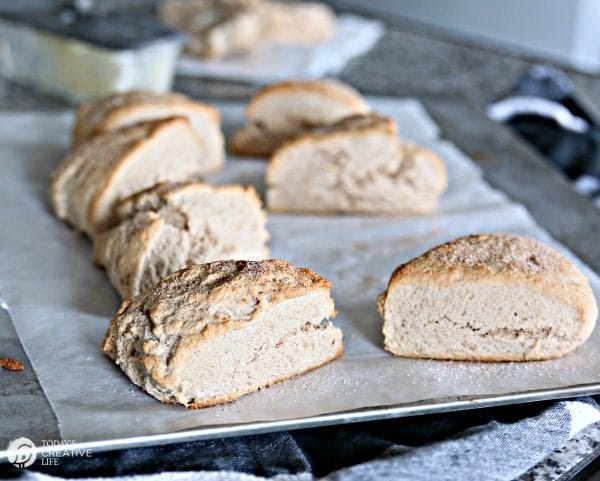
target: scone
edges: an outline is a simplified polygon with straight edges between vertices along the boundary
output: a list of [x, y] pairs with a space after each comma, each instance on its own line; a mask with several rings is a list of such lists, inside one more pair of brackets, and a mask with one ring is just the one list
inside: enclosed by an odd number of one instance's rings
[[78, 230], [92, 237], [112, 222], [113, 208], [118, 202], [134, 193], [164, 181], [184, 181], [207, 174], [213, 170], [213, 166], [204, 164], [204, 152], [201, 140], [187, 119], [182, 116], [160, 120], [145, 122], [97, 136], [78, 146], [65, 157], [53, 173], [50, 190], [50, 199], [56, 216], [67, 221]]
[[324, 214], [344, 213], [402, 215], [427, 214], [436, 207], [438, 198], [448, 185], [444, 163], [432, 152], [397, 136], [395, 123], [391, 119], [374, 114], [349, 116], [327, 127], [314, 130], [289, 141], [276, 150], [269, 162], [267, 172], [267, 203], [269, 210], [277, 212], [302, 212]]
[[111, 282], [124, 299], [141, 293], [169, 274], [192, 264], [228, 259], [251, 260], [261, 260], [268, 256], [267, 242], [266, 217], [257, 194], [253, 187], [243, 187], [238, 185], [215, 186], [195, 182], [182, 184], [162, 184], [134, 195], [115, 207], [115, 220], [119, 224], [95, 237], [93, 259], [96, 264], [104, 267]]
[[387, 290], [378, 299], [379, 310], [384, 320], [385, 349], [398, 356], [421, 358], [486, 361], [525, 361], [557, 358], [573, 350], [587, 339], [593, 331], [598, 313], [596, 301], [585, 276], [570, 262], [554, 250], [538, 241], [509, 234], [485, 234], [463, 237], [442, 245], [397, 268], [391, 277]]
[[336, 20], [334, 12], [325, 4], [316, 2], [296, 2], [266, 1], [259, 4], [259, 10], [263, 24], [262, 31], [262, 39], [278, 43], [301, 44], [309, 44], [322, 42], [331, 38], [335, 32]]
[[217, 110], [205, 104], [192, 100], [184, 95], [172, 93], [164, 94], [159, 94], [143, 91], [131, 91], [126, 93], [115, 94], [95, 101], [82, 104], [77, 111], [73, 132], [73, 145], [77, 145], [86, 140], [96, 135], [129, 126], [140, 122], [178, 116], [186, 116], [201, 139], [204, 146], [204, 164], [207, 168], [216, 170], [224, 165], [224, 141], [220, 126], [220, 115]]
[[103, 344], [103, 350], [134, 383], [162, 402], [182, 404], [190, 408], [200, 408], [235, 400], [241, 396], [318, 367], [340, 356], [342, 352], [342, 332], [325, 319], [335, 316], [334, 304], [330, 294], [330, 283], [309, 269], [298, 268], [280, 260], [268, 260], [263, 262], [224, 261], [192, 266], [168, 276], [143, 294], [124, 302], [115, 317], [111, 320]]
[[317, 80], [315, 81], [293, 81], [274, 84], [261, 89], [251, 100], [246, 109], [246, 117], [247, 125], [234, 134], [231, 144], [232, 149], [236, 154], [261, 157], [267, 157], [283, 142], [313, 128], [327, 125], [350, 115], [369, 112], [369, 107], [357, 91], [346, 85], [333, 80]]
[[186, 50], [189, 54], [203, 58], [217, 58], [247, 51], [254, 47], [261, 39], [261, 33], [263, 29], [263, 20], [257, 8], [260, 1], [256, 0], [168, 0], [162, 2], [159, 8], [159, 16], [167, 24], [186, 33], [188, 37], [186, 45]]

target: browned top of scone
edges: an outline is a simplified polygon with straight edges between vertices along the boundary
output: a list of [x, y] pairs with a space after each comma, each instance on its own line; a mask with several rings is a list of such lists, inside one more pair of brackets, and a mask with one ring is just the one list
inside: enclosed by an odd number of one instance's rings
[[129, 105], [141, 103], [170, 103], [174, 101], [184, 101], [189, 100], [185, 95], [174, 93], [169, 93], [159, 94], [154, 92], [141, 90], [133, 90], [125, 92], [112, 94], [95, 100], [83, 103], [77, 111], [86, 114], [92, 111], [105, 113], [117, 108]]
[[104, 129], [106, 125], [117, 119], [120, 115], [124, 115], [135, 112], [136, 109], [159, 105], [166, 106], [180, 106], [184, 105], [189, 108], [199, 109], [214, 118], [215, 122], [220, 122], [220, 115], [217, 110], [207, 105], [197, 102], [182, 94], [174, 93], [167, 93], [159, 94], [154, 92], [139, 90], [133, 90], [127, 92], [110, 95], [97, 100], [84, 103], [77, 110], [75, 124], [73, 130], [73, 138], [76, 144], [92, 135], [96, 135]]
[[457, 284], [462, 282], [503, 283], [528, 286], [552, 295], [573, 306], [582, 313], [586, 313], [591, 316], [595, 309], [595, 300], [587, 279], [571, 262], [553, 249], [537, 240], [512, 234], [477, 234], [459, 238], [436, 247], [416, 258], [398, 267], [391, 276], [388, 289], [399, 283], [449, 285]]
[[233, 330], [239, 322], [247, 322], [256, 318], [263, 309], [287, 299], [303, 295], [315, 289], [331, 289], [330, 282], [307, 268], [298, 268], [282, 260], [273, 259], [262, 261], [220, 261], [199, 265], [193, 265], [169, 275], [143, 294], [124, 302], [114, 321], [120, 322], [136, 313], [143, 312], [148, 316], [154, 335], [173, 332], [181, 335], [203, 333], [208, 326], [225, 323]]
[[388, 117], [373, 113], [368, 113], [364, 114], [356, 114], [345, 117], [329, 125], [315, 128], [306, 133], [305, 135], [316, 137], [326, 136], [340, 132], [358, 132], [375, 130], [391, 134], [396, 134], [397, 126], [394, 120]]
[[193, 194], [194, 192], [207, 191], [216, 193], [237, 192], [245, 195], [248, 200], [253, 203], [260, 209], [262, 205], [260, 198], [254, 187], [252, 186], [234, 184], [226, 185], [212, 185], [199, 181], [192, 181], [190, 182], [163, 182], [138, 192], [124, 199], [117, 204], [115, 208], [115, 218], [118, 222], [131, 217], [138, 212], [152, 210], [156, 211], [167, 206], [175, 206], [174, 198], [180, 195]]
[[248, 117], [252, 118], [256, 109], [259, 108], [261, 102], [265, 97], [275, 93], [284, 93], [313, 92], [324, 96], [342, 103], [351, 108], [362, 109], [367, 110], [367, 106], [360, 93], [350, 86], [334, 80], [328, 79], [316, 80], [302, 81], [296, 80], [280, 82], [266, 86], [261, 89], [253, 96], [248, 105], [246, 111]]

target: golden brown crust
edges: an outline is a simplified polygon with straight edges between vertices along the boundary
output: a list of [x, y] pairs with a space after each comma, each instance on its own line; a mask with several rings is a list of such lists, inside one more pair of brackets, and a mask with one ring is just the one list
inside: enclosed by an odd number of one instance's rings
[[254, 115], [256, 109], [260, 107], [260, 103], [264, 97], [268, 96], [274, 93], [284, 93], [289, 92], [293, 93], [300, 91], [314, 92], [338, 101], [346, 105], [350, 108], [360, 109], [365, 107], [365, 103], [361, 95], [356, 90], [349, 86], [337, 81], [329, 79], [322, 80], [302, 81], [287, 81], [268, 85], [259, 90], [252, 98], [246, 108], [246, 115], [250, 120]]
[[315, 128], [306, 134], [316, 138], [339, 132], [358, 132], [374, 130], [392, 135], [397, 135], [397, 123], [391, 118], [372, 112], [370, 113], [363, 113], [350, 115], [339, 120], [329, 125]]
[[123, 117], [127, 117], [137, 112], [142, 112], [147, 108], [167, 106], [174, 107], [184, 107], [192, 111], [197, 111], [212, 119], [216, 124], [220, 123], [220, 113], [211, 106], [195, 101], [184, 95], [175, 93], [158, 94], [147, 91], [134, 90], [128, 92], [111, 95], [98, 100], [82, 104], [77, 111], [72, 133], [72, 144], [77, 145], [83, 141], [113, 129], [113, 126], [118, 125]]
[[[430, 359], [444, 361], [483, 362], [510, 362], [533, 361], [542, 361], [556, 359], [564, 356], [573, 350], [573, 346], [569, 346], [561, 351], [557, 351], [543, 355], [539, 354], [533, 355], [527, 354], [524, 356], [512, 355], [508, 353], [498, 356], [482, 354], [478, 354], [477, 356], [454, 355], [450, 354], [442, 356], [407, 353], [404, 352], [399, 355], [404, 358], [417, 359]], [[386, 350], [392, 354], [396, 355], [390, 350], [386, 346]]]
[[235, 132], [230, 142], [229, 147], [233, 154], [244, 157], [253, 157], [262, 160], [266, 160], [270, 156], [273, 149], [272, 146], [257, 142], [247, 142], [244, 138], [245, 132], [243, 129]]
[[[178, 271], [164, 278], [149, 290], [129, 301], [125, 301], [117, 314], [111, 321], [111, 325], [118, 325], [130, 312], [139, 311], [146, 312], [157, 326], [162, 325], [163, 321], [172, 314], [174, 305], [178, 308], [184, 304], [195, 305], [202, 303], [216, 304], [233, 302], [231, 295], [234, 291], [242, 297], [242, 293], [257, 299], [263, 299], [263, 302], [257, 302], [248, 316], [253, 319], [257, 317], [264, 307], [264, 302], [273, 305], [284, 300], [298, 296], [316, 289], [331, 289], [331, 283], [308, 268], [298, 268], [280, 259], [270, 259], [263, 261], [219, 261], [198, 265], [194, 265]], [[218, 316], [210, 322], [217, 323], [227, 323], [237, 320], [222, 316]], [[203, 284], [209, 279], [214, 280], [215, 284]]]
[[378, 304], [382, 309], [388, 291], [400, 284], [429, 284], [433, 282], [437, 285], [450, 286], [467, 282], [496, 283], [529, 287], [558, 299], [564, 303], [573, 307], [582, 319], [593, 322], [597, 315], [597, 305], [587, 279], [572, 263], [556, 251], [536, 240], [511, 234], [476, 234], [459, 238], [431, 249], [422, 255], [398, 267], [391, 276], [387, 290], [379, 297]]

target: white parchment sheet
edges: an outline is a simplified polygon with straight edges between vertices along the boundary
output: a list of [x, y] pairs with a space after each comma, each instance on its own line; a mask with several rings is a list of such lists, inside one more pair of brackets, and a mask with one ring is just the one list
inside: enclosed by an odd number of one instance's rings
[[[0, 295], [60, 423], [61, 437], [81, 442], [170, 432], [208, 425], [292, 419], [370, 406], [381, 406], [459, 395], [497, 394], [600, 382], [599, 329], [585, 345], [563, 359], [545, 362], [492, 364], [409, 360], [392, 357], [382, 349], [381, 322], [374, 303], [396, 266], [435, 245], [461, 235], [484, 231], [506, 231], [541, 238], [574, 258], [537, 226], [525, 209], [486, 185], [475, 165], [450, 143], [437, 139], [437, 128], [416, 101], [371, 99], [376, 109], [397, 119], [402, 133], [430, 145], [443, 156], [451, 181], [437, 213], [421, 218], [331, 217], [271, 215], [269, 221], [272, 255], [309, 267], [333, 281], [333, 293], [339, 313], [335, 321], [345, 332], [345, 356], [325, 367], [222, 406], [192, 411], [179, 406], [161, 404], [133, 385], [99, 349], [108, 322], [120, 304], [103, 271], [90, 264], [91, 244], [50, 214], [47, 198], [49, 175], [66, 151], [72, 114], [0, 113]], [[262, 186], [264, 162], [230, 159], [226, 172], [212, 179], [219, 182], [238, 181]], [[222, 108], [227, 131], [242, 121], [243, 106], [230, 104]], [[599, 280], [590, 270], [574, 259], [590, 278], [597, 298], [600, 293]]]

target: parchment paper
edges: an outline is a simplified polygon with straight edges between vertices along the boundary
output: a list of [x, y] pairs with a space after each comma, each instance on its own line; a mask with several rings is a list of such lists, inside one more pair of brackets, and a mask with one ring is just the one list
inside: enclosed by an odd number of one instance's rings
[[[600, 381], [599, 330], [577, 352], [557, 361], [493, 364], [409, 360], [392, 357], [382, 349], [381, 322], [375, 307], [375, 296], [383, 290], [394, 267], [441, 242], [466, 234], [484, 231], [507, 231], [536, 237], [552, 244], [573, 259], [571, 254], [551, 240], [523, 208], [487, 186], [475, 165], [452, 145], [437, 138], [437, 129], [417, 102], [373, 98], [374, 108], [397, 119], [403, 133], [431, 146], [442, 155], [450, 174], [449, 190], [443, 197], [439, 211], [428, 217], [402, 219], [370, 217], [329, 217], [270, 215], [269, 220], [272, 255], [315, 270], [333, 281], [333, 292], [339, 314], [335, 322], [345, 331], [345, 356], [327, 366], [223, 406], [193, 411], [181, 407], [161, 404], [133, 385], [98, 348], [108, 323], [120, 303], [102, 271], [92, 266], [90, 241], [76, 234], [50, 214], [47, 199], [48, 176], [66, 150], [71, 114], [0, 114], [0, 294], [58, 419], [62, 438], [80, 442], [170, 432], [208, 425], [297, 418], [369, 406], [379, 406], [458, 395], [499, 394], [596, 382]], [[229, 159], [227, 171], [212, 180], [250, 182], [262, 186], [263, 162]], [[228, 132], [241, 121], [242, 105], [220, 105]], [[590, 270], [574, 259], [590, 278], [597, 297], [600, 292], [599, 280]]]
[[186, 76], [218, 78], [249, 82], [260, 84], [290, 79], [312, 79], [334, 74], [341, 71], [350, 59], [368, 53], [385, 31], [381, 22], [353, 15], [345, 14], [337, 17], [336, 33], [330, 40], [316, 45], [290, 45], [268, 42], [262, 42], [249, 52], [224, 59], [202, 60], [185, 54], [177, 61], [177, 74]]

